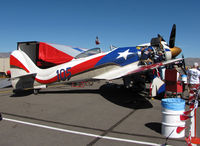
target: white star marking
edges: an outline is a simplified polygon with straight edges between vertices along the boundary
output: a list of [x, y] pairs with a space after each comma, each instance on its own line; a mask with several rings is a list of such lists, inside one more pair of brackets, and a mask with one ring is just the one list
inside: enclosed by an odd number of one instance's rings
[[129, 49], [123, 52], [118, 52], [119, 55], [116, 59], [123, 57], [126, 61], [128, 55], [132, 54], [134, 53], [129, 52]]

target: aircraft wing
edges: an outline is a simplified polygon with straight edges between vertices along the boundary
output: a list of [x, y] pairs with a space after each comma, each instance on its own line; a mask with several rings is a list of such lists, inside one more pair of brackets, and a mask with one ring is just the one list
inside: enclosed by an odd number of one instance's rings
[[140, 72], [152, 69], [158, 68], [158, 67], [167, 65], [175, 63], [183, 59], [181, 58], [177, 58], [179, 59], [174, 59], [163, 62], [161, 62], [149, 65], [146, 66], [144, 65], [135, 70], [129, 72], [127, 75]]
[[151, 70], [157, 68], [161, 66], [163, 66], [176, 63], [182, 60], [182, 58], [178, 58], [180, 59], [174, 59], [163, 62], [161, 62], [149, 65], [144, 65], [138, 66], [138, 64], [139, 62], [122, 67], [118, 66], [113, 67], [111, 70], [94, 77], [94, 79], [100, 79], [111, 80], [120, 78], [126, 76], [137, 73], [142, 72], [149, 70]]

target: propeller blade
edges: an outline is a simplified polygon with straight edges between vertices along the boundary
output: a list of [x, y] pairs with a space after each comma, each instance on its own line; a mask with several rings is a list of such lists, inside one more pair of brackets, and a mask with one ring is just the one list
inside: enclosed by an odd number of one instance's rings
[[175, 46], [175, 42], [176, 32], [176, 25], [174, 24], [171, 31], [169, 43], [169, 47], [172, 48]]

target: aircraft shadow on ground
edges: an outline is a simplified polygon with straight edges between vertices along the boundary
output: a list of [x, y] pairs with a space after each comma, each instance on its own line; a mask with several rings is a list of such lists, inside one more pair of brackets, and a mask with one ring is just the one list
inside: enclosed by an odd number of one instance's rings
[[[56, 91], [41, 91], [37, 94], [68, 94], [66, 93], [75, 94], [85, 94], [90, 93], [99, 94], [99, 90], [98, 89], [94, 90], [96, 89], [81, 89], [65, 90], [59, 90], [59, 89]], [[33, 90], [32, 90], [25, 90], [20, 92], [14, 93], [9, 97], [21, 97], [28, 96], [35, 93], [33, 93]]]
[[42, 91], [38, 93], [41, 94], [68, 94], [66, 93], [75, 94], [87, 94], [88, 93], [99, 94], [99, 90], [97, 89], [86, 89], [82, 88], [84, 89], [73, 89], [67, 90], [53, 91]]
[[14, 93], [11, 95], [10, 96], [11, 98], [15, 98], [28, 96], [32, 94], [33, 94], [33, 90], [25, 90], [20, 92]]
[[161, 128], [162, 124], [158, 122], [149, 122], [151, 123], [146, 123], [145, 126], [158, 133], [161, 134]]
[[106, 99], [111, 102], [117, 105], [133, 109], [144, 109], [151, 108], [153, 107], [151, 103], [146, 99], [145, 95], [143, 96], [138, 93], [140, 92], [135, 92], [129, 89], [127, 89], [122, 86], [120, 86], [116, 84], [106, 84], [102, 86], [101, 86], [99, 90], [100, 90], [100, 94]]
[[98, 89], [80, 89], [66, 90], [58, 91], [60, 90], [54, 91], [43, 91], [40, 93], [38, 94], [63, 94], [67, 93], [74, 94], [86, 94], [88, 93], [99, 94], [108, 101], [120, 106], [133, 109], [144, 109], [151, 108], [153, 107], [151, 103], [143, 96], [139, 94], [137, 93], [139, 92], [134, 92], [131, 90], [124, 88], [125, 87], [117, 84], [104, 84]]
[[[42, 91], [38, 93], [41, 94], [68, 94], [66, 93], [75, 94], [86, 94], [90, 93], [95, 94], [99, 94], [108, 101], [120, 106], [133, 109], [144, 109], [151, 108], [153, 107], [151, 103], [145, 98], [146, 97], [141, 95], [137, 92], [134, 92], [131, 90], [124, 88], [124, 87], [117, 84], [104, 84], [98, 89], [80, 89], [64, 90], [48, 91]], [[22, 97], [27, 96], [31, 94], [33, 94], [33, 90], [28, 90], [26, 91], [11, 95], [10, 97]]]

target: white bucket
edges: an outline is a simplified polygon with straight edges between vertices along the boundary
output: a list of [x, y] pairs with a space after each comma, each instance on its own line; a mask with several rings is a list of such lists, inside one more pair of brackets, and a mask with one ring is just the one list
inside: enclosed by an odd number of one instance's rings
[[184, 130], [179, 133], [176, 131], [178, 127], [185, 127], [185, 121], [181, 121], [180, 118], [180, 114], [181, 116], [184, 112], [185, 106], [185, 101], [179, 98], [170, 98], [166, 99], [163, 99], [162, 102], [162, 127], [161, 132], [163, 136], [171, 138], [180, 138], [185, 137], [185, 130]]

